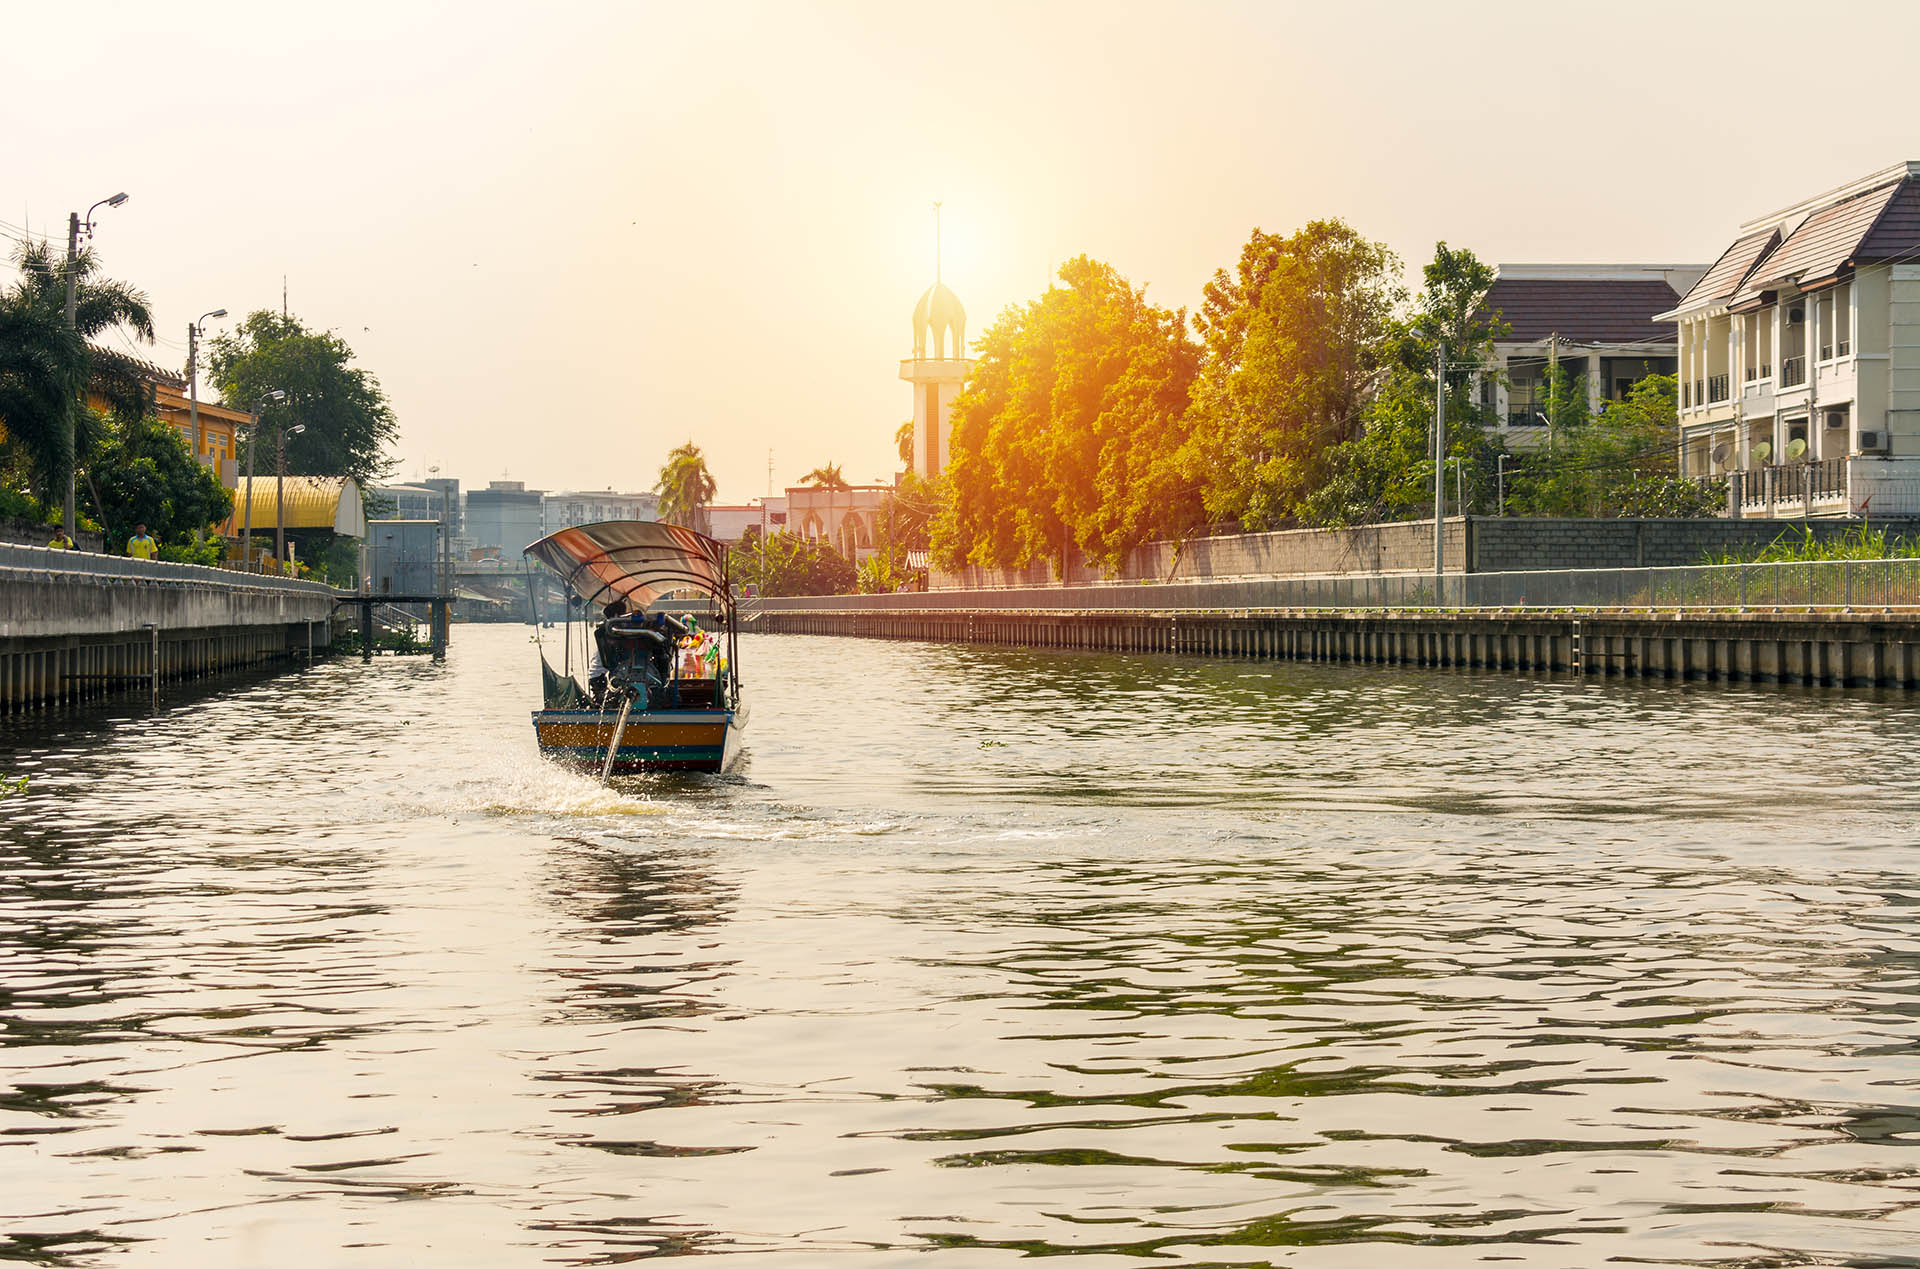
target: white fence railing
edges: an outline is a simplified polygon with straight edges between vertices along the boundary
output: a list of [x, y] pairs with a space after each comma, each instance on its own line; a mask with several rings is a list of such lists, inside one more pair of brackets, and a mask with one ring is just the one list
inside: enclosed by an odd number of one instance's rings
[[0, 570], [27, 572], [96, 579], [123, 578], [175, 584], [206, 584], [248, 588], [261, 588], [333, 594], [333, 588], [321, 583], [240, 570], [145, 560], [80, 551], [0, 544]]

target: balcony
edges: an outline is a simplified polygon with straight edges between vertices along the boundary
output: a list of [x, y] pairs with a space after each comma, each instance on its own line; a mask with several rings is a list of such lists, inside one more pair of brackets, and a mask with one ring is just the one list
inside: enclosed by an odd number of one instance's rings
[[1763, 466], [1732, 473], [1740, 489], [1740, 504], [1748, 514], [1801, 515], [1818, 510], [1829, 514], [1848, 505], [1848, 458], [1837, 457], [1818, 461]]
[[1806, 377], [1806, 360], [1804, 356], [1796, 356], [1783, 359], [1780, 369], [1780, 387], [1787, 388], [1804, 384]]
[[1724, 374], [1709, 376], [1706, 382], [1706, 400], [1708, 404], [1728, 401], [1730, 393], [1730, 375]]

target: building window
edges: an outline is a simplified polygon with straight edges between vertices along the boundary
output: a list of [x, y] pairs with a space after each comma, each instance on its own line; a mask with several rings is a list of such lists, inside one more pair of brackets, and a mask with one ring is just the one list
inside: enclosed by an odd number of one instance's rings
[[1836, 355], [1842, 357], [1850, 355], [1851, 345], [1851, 320], [1850, 316], [1851, 300], [1851, 282], [1838, 286], [1834, 310], [1834, 340]]

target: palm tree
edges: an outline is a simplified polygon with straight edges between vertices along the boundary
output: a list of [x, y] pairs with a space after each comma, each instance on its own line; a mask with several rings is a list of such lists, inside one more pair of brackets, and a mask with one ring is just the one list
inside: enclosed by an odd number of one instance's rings
[[136, 419], [152, 411], [152, 387], [132, 361], [89, 346], [89, 340], [117, 329], [152, 343], [154, 330], [145, 295], [127, 284], [95, 275], [98, 260], [90, 250], [79, 253], [72, 266], [76, 289], [75, 323], [69, 330], [64, 316], [69, 263], [45, 241], [24, 243], [15, 256], [21, 276], [0, 298], [0, 413], [5, 420], [7, 445], [24, 461], [32, 484], [43, 503], [65, 488], [69, 474], [100, 436], [96, 418], [78, 400], [90, 386], [105, 397], [113, 413]]
[[[828, 494], [828, 513], [827, 520], [829, 545], [838, 552], [841, 543], [836, 541], [833, 527], [834, 493], [840, 491], [849, 491], [851, 487], [844, 477], [839, 464], [830, 463], [824, 466], [815, 468], [800, 479], [799, 485], [827, 490]], [[841, 553], [850, 559], [853, 551]]]
[[815, 468], [800, 479], [799, 485], [825, 489], [832, 491], [846, 491], [852, 488], [844, 478], [839, 464], [831, 464]]
[[896, 432], [896, 445], [902, 463], [911, 468], [913, 462], [914, 446], [914, 425], [912, 419], [902, 423]]
[[672, 450], [661, 470], [656, 488], [661, 498], [659, 513], [662, 520], [680, 524], [704, 533], [708, 531], [707, 507], [715, 496], [717, 485], [710, 473], [700, 449], [690, 441]]

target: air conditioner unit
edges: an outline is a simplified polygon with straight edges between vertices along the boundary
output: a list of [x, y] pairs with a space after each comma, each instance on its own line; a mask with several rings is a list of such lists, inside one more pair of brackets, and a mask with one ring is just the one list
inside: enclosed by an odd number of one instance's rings
[[1804, 322], [1805, 318], [1805, 313], [1803, 308], [1795, 307], [1790, 310], [1789, 315], [1789, 322], [1793, 324], [1798, 324]]
[[1829, 430], [1844, 429], [1848, 423], [1848, 416], [1846, 411], [1828, 411], [1825, 416], [1825, 427]]
[[1888, 448], [1888, 434], [1882, 430], [1863, 430], [1859, 431], [1859, 450], [1863, 453], [1878, 453], [1885, 452]]

